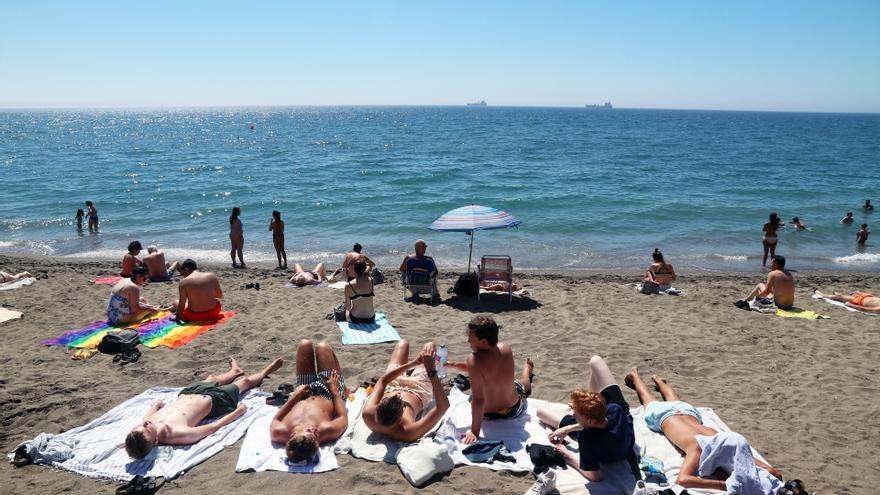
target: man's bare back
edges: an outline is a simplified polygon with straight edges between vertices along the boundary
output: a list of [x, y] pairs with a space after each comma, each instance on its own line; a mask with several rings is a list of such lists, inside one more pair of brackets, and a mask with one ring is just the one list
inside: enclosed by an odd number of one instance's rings
[[498, 411], [515, 405], [519, 398], [513, 383], [515, 375], [515, 365], [511, 348], [505, 343], [499, 342], [493, 349], [473, 352], [467, 361], [468, 372], [472, 382], [476, 376], [484, 386], [482, 392], [484, 412]]
[[770, 271], [768, 275], [767, 286], [776, 305], [789, 306], [793, 305], [795, 297], [795, 292], [794, 279], [790, 272], [780, 269]]
[[180, 300], [179, 302], [181, 311], [185, 300], [190, 311], [197, 312], [205, 312], [210, 311], [216, 307], [223, 295], [219, 282], [215, 274], [210, 272], [204, 272], [194, 271], [189, 274], [181, 281], [179, 286]]

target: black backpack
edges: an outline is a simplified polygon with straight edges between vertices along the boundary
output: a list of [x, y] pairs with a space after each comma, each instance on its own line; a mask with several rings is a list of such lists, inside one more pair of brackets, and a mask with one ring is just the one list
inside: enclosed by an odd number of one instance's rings
[[137, 330], [131, 329], [123, 329], [118, 331], [108, 332], [101, 340], [97, 347], [99, 352], [107, 354], [117, 354], [124, 353], [136, 348], [140, 342]]
[[474, 272], [462, 274], [457, 280], [453, 288], [453, 292], [458, 295], [476, 297], [479, 293], [479, 286], [477, 274]]

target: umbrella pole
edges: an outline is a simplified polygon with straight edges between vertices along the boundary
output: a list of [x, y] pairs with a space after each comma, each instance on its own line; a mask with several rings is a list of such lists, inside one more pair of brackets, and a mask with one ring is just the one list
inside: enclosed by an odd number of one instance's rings
[[470, 241], [469, 259], [468, 264], [467, 273], [470, 273], [470, 268], [472, 259], [473, 243], [475, 232], [475, 230], [474, 230], [470, 232], [471, 241], [470, 239]]

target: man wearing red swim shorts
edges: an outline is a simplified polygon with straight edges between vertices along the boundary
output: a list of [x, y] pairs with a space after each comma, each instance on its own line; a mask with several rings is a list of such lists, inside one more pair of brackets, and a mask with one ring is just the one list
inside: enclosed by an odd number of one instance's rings
[[214, 273], [198, 271], [196, 261], [187, 258], [179, 267], [179, 271], [183, 278], [179, 285], [179, 300], [175, 302], [172, 310], [176, 315], [176, 319], [188, 322], [218, 319], [221, 315], [221, 307], [220, 300], [223, 295], [218, 279]]

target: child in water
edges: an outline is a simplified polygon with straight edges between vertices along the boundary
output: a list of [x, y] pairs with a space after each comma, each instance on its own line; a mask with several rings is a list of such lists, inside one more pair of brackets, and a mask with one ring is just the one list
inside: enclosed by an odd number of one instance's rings
[[861, 224], [861, 229], [857, 233], [857, 245], [865, 245], [868, 238], [870, 232], [867, 228], [867, 224]]
[[[272, 212], [272, 217], [270, 220], [269, 229], [273, 234], [273, 243], [278, 260], [278, 269], [287, 269], [287, 261], [284, 243], [284, 221], [281, 220], [281, 215], [279, 211], [276, 210]], [[282, 257], [283, 259], [283, 266], [282, 263]]]
[[75, 218], [78, 232], [83, 230], [83, 226], [84, 210], [82, 209], [78, 209]]
[[806, 226], [800, 222], [798, 217], [794, 217], [791, 222], [796, 228], [796, 230], [800, 231], [801, 230], [807, 230]]

